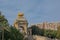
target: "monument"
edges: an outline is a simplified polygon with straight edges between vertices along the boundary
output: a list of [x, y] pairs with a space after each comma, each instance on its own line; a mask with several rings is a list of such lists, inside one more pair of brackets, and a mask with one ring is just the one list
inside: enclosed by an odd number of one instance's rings
[[32, 34], [31, 33], [31, 29], [28, 29], [28, 23], [26, 19], [25, 18], [23, 13], [18, 13], [18, 15], [14, 23], [14, 27], [20, 31], [24, 36], [24, 39], [27, 40], [33, 40]]
[[19, 30], [21, 30], [19, 31], [25, 35], [27, 35], [27, 31], [28, 23], [24, 16], [24, 14], [19, 12], [17, 18], [14, 23], [14, 27]]

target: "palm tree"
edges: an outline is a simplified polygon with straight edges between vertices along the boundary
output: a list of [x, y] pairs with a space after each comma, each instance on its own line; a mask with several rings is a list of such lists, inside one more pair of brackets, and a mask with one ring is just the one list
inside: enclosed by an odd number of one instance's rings
[[5, 40], [23, 40], [24, 37], [23, 34], [20, 33], [19, 30], [18, 30], [12, 26], [10, 27], [10, 31], [6, 31], [5, 29]]
[[2, 40], [4, 40], [4, 29], [5, 29], [7, 28], [4, 28], [8, 26], [8, 22], [6, 18], [5, 19], [4, 15], [1, 14], [1, 11], [0, 13], [0, 26], [2, 30]]
[[11, 40], [23, 40], [24, 37], [23, 34], [20, 33], [20, 31], [13, 27], [11, 27], [11, 33], [9, 33], [13, 36], [11, 36]]
[[1, 11], [0, 13], [0, 26], [2, 29], [2, 33], [3, 31], [2, 36], [2, 40], [23, 40], [24, 37], [23, 34], [20, 33], [19, 30], [18, 30], [12, 26], [9, 26], [8, 20], [4, 17], [5, 16], [1, 14]]

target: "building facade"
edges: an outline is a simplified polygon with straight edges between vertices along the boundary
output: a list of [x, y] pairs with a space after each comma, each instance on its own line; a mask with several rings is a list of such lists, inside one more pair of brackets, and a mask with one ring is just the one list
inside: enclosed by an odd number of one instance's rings
[[18, 15], [14, 23], [14, 27], [18, 29], [19, 30], [21, 30], [19, 31], [25, 35], [27, 35], [27, 31], [28, 23], [26, 19], [25, 18], [23, 13], [18, 13]]
[[47, 29], [54, 30], [58, 30], [56, 29], [60, 26], [60, 22], [55, 22], [57, 23], [53, 22], [42, 22], [44, 23], [35, 24], [36, 26], [42, 29]]

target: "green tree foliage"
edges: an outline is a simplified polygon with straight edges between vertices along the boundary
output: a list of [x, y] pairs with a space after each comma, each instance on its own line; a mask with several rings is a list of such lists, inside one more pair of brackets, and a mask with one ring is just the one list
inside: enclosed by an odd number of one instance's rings
[[44, 34], [44, 30], [39, 28], [35, 25], [31, 26], [32, 31], [32, 35], [39, 35], [43, 36]]
[[[7, 30], [8, 25], [9, 27], [8, 20], [4, 17], [5, 16], [1, 14], [3, 13], [0, 12], [0, 26], [2, 34], [1, 33], [1, 37], [4, 32], [6, 28]], [[4, 36], [4, 35], [3, 34], [3, 36]]]
[[0, 24], [2, 24], [4, 26], [8, 26], [9, 24], [8, 25], [8, 20], [4, 17], [5, 16], [0, 13]]
[[10, 32], [9, 32], [5, 30], [4, 31], [4, 40], [6, 40], [10, 39]]
[[[4, 35], [4, 40], [23, 40], [24, 37], [23, 34], [20, 33], [19, 30], [18, 30], [12, 26], [9, 26], [8, 20], [4, 17], [5, 16], [1, 14], [1, 11], [0, 14], [0, 28], [4, 29], [1, 31], [4, 33], [3, 37]], [[1, 35], [0, 34], [0, 36], [1, 36]]]
[[57, 32], [56, 30], [51, 30], [41, 29], [36, 26], [36, 25], [32, 25], [34, 26], [31, 26], [32, 31], [32, 35], [38, 35], [45, 36], [51, 38], [56, 38]]
[[20, 33], [20, 31], [13, 27], [11, 27], [11, 32], [10, 34], [11, 36], [12, 34], [11, 39], [16, 40], [23, 40], [24, 37], [22, 33]]
[[60, 39], [60, 27], [59, 25], [57, 32], [57, 38]]
[[57, 32], [58, 31], [52, 30], [45, 30], [44, 35], [45, 36], [51, 38], [56, 38]]
[[24, 37], [23, 34], [20, 33], [19, 30], [15, 29], [17, 28], [11, 27], [10, 28], [10, 32], [6, 31], [5, 32], [5, 40], [23, 40]]

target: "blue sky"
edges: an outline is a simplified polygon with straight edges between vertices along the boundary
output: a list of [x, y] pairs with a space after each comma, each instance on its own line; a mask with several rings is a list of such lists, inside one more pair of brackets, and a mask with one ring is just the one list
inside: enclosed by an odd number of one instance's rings
[[48, 21], [49, 22], [53, 22], [60, 21], [60, 0], [0, 0], [0, 11], [2, 11], [2, 12], [8, 20], [10, 24], [14, 24], [13, 23], [17, 16], [18, 12], [23, 12], [24, 14], [24, 15], [28, 21], [29, 24], [34, 24], [43, 22]]

